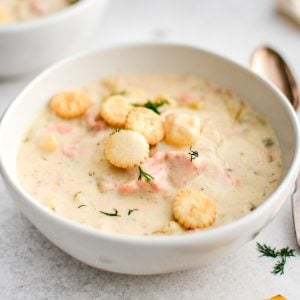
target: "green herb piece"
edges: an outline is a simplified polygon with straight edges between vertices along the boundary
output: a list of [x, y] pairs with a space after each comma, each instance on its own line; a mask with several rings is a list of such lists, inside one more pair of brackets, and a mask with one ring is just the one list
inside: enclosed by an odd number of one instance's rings
[[124, 129], [122, 128], [117, 128], [112, 132], [111, 131], [110, 136], [114, 135], [116, 133], [121, 131], [122, 130]]
[[69, 5], [72, 5], [80, 1], [78, 0], [69, 0], [67, 1]]
[[274, 266], [272, 272], [270, 273], [277, 275], [283, 275], [286, 262], [288, 257], [295, 257], [295, 250], [288, 247], [283, 248], [279, 250], [275, 249], [277, 248], [272, 248], [266, 245], [262, 245], [259, 243], [257, 243], [257, 249], [261, 254], [261, 256], [269, 257], [274, 258], [280, 257], [280, 261], [279, 259]]
[[118, 210], [114, 208], [113, 207], [114, 212], [112, 213], [105, 212], [103, 211], [98, 211], [101, 213], [108, 216], [113, 216], [120, 217], [122, 216], [118, 214]]
[[280, 256], [285, 257], [295, 257], [295, 250], [293, 249], [288, 248], [290, 247], [284, 247], [286, 248], [282, 248], [280, 251]]
[[261, 245], [260, 243], [257, 243], [257, 249], [261, 254], [260, 258], [261, 257], [263, 256], [275, 258], [278, 256], [278, 250], [277, 252], [276, 248], [272, 248], [264, 244], [265, 245]]
[[128, 216], [132, 214], [134, 211], [138, 211], [140, 209], [128, 209]]
[[286, 262], [286, 258], [284, 257], [282, 258], [280, 259], [282, 260], [277, 261], [274, 267], [273, 266], [273, 271], [270, 273], [276, 274], [274, 275], [280, 274], [278, 275], [283, 275], [284, 273], [284, 267]]
[[86, 207], [86, 205], [79, 205], [78, 208]]
[[116, 92], [111, 94], [110, 96], [118, 96], [118, 95], [122, 96], [126, 96], [126, 94], [127, 94], [125, 90], [124, 91]]
[[270, 138], [264, 138], [266, 139], [262, 139], [264, 140], [262, 141], [264, 145], [266, 148], [270, 148], [274, 145], [274, 141]]
[[95, 174], [95, 172], [90, 171], [89, 173], [88, 171], [88, 176], [94, 176]]
[[225, 169], [229, 172], [233, 172], [233, 169], [229, 168]]
[[151, 183], [151, 181], [155, 179], [153, 176], [147, 173], [139, 166], [139, 173], [140, 171], [139, 175], [138, 180], [142, 180], [143, 177], [147, 183]]
[[191, 157], [190, 158], [191, 161], [197, 158], [198, 156], [199, 158], [199, 154], [198, 151], [192, 150], [192, 145], [190, 148], [190, 152], [188, 153]]
[[150, 109], [156, 113], [160, 115], [158, 108], [165, 105], [169, 105], [169, 101], [166, 99], [163, 98], [156, 102], [152, 102], [154, 101], [148, 100], [146, 103], [142, 104], [133, 104], [133, 106], [138, 107], [144, 107]]
[[73, 195], [74, 200], [75, 199], [81, 194], [82, 194], [82, 191], [79, 191], [77, 192]]
[[275, 179], [271, 181], [269, 181], [269, 185], [270, 184], [274, 183], [278, 181], [279, 180]]

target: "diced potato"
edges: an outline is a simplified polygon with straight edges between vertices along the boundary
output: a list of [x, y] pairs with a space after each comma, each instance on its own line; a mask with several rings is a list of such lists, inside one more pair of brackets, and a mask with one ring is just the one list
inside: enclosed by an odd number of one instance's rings
[[42, 136], [39, 144], [39, 148], [43, 151], [48, 152], [54, 152], [57, 150], [58, 146], [58, 142], [56, 136], [52, 133]]

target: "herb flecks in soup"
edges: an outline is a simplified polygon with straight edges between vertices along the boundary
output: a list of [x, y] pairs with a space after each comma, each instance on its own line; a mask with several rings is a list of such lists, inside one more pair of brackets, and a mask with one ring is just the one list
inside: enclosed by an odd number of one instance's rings
[[0, 0], [0, 24], [6, 24], [15, 23], [23, 21], [35, 19], [47, 15], [52, 14], [65, 8], [79, 1], [73, 0]]
[[116, 76], [69, 91], [63, 91], [50, 99], [49, 104], [32, 125], [24, 138], [18, 157], [18, 173], [23, 186], [36, 199], [59, 215], [75, 221], [107, 232], [140, 235], [178, 234], [193, 231], [199, 231], [229, 223], [249, 213], [262, 203], [277, 187], [281, 179], [281, 153], [276, 136], [269, 123], [233, 92], [195, 76], [163, 75], [145, 75], [141, 76]]

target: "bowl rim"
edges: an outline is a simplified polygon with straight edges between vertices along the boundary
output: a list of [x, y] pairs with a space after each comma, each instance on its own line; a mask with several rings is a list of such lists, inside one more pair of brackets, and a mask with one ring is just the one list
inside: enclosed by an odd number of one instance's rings
[[202, 231], [179, 235], [155, 236], [154, 235], [144, 236], [105, 232], [87, 225], [81, 224], [59, 215], [53, 212], [43, 205], [33, 197], [17, 182], [17, 178], [9, 175], [4, 165], [2, 152], [0, 148], [0, 171], [6, 183], [17, 195], [30, 204], [32, 210], [38, 211], [45, 218], [50, 219], [61, 226], [65, 226], [72, 230], [76, 230], [83, 234], [96, 238], [112, 242], [136, 245], [147, 245], [148, 247], [171, 246], [178, 246], [203, 243], [204, 244], [220, 240], [225, 236], [229, 236], [233, 233], [250, 224], [260, 216], [277, 201], [287, 188], [291, 182], [298, 174], [300, 167], [300, 127], [295, 110], [279, 89], [258, 75], [247, 68], [228, 58], [197, 46], [179, 43], [149, 42], [141, 42], [137, 43], [124, 43], [117, 45], [96, 48], [91, 50], [85, 51], [64, 59], [52, 65], [37, 75], [13, 100], [4, 111], [0, 119], [0, 141], [2, 134], [4, 125], [11, 112], [29, 91], [54, 72], [57, 72], [66, 65], [93, 55], [98, 53], [118, 50], [119, 51], [134, 49], [154, 47], [155, 49], [160, 48], [168, 48], [171, 50], [177, 48], [184, 50], [192, 50], [200, 52], [204, 55], [223, 61], [235, 68], [247, 73], [266, 86], [276, 94], [277, 101], [280, 101], [287, 113], [290, 119], [296, 144], [294, 156], [285, 176], [274, 192], [259, 206], [255, 210], [244, 216], [227, 224], [214, 228], [207, 229]]
[[70, 6], [50, 14], [33, 19], [27, 20], [22, 21], [9, 24], [4, 24], [0, 25], [0, 34], [7, 33], [15, 33], [33, 29], [40, 27], [47, 26], [58, 22], [70, 17], [74, 15], [80, 14], [81, 10], [95, 2], [101, 1], [105, 2], [107, 0], [80, 0], [79, 2], [71, 5]]

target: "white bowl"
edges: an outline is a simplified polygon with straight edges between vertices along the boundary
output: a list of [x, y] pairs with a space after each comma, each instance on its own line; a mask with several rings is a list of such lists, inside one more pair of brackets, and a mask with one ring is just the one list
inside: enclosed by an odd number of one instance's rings
[[[206, 51], [190, 47], [177, 45], [143, 45], [124, 46], [92, 52], [69, 59], [59, 63], [39, 75], [14, 101], [3, 116], [0, 127], [0, 168], [8, 188], [19, 207], [31, 222], [51, 241], [67, 253], [85, 263], [101, 269], [128, 274], [150, 274], [170, 272], [194, 267], [206, 264], [232, 252], [255, 237], [264, 226], [276, 215], [280, 208], [293, 191], [300, 164], [299, 147], [299, 129], [295, 113], [282, 94], [265, 81], [246, 69], [226, 59]], [[193, 73], [226, 87], [234, 89], [258, 111], [267, 117], [278, 135], [283, 154], [284, 179], [274, 193], [260, 206], [252, 212], [236, 221], [224, 226], [202, 232], [176, 236], [143, 236], [139, 237], [110, 234], [81, 225], [61, 217], [43, 206], [26, 192], [19, 182], [16, 172], [16, 156], [25, 130], [40, 111], [47, 103], [50, 96], [59, 91], [71, 88], [117, 72], [130, 73]]]
[[86, 45], [90, 40], [91, 35], [96, 28], [97, 23], [103, 14], [109, 0], [81, 0], [80, 2], [60, 11], [56, 13], [33, 20], [0, 26], [0, 77], [10, 77], [24, 74], [41, 68], [49, 64], [54, 62]]

